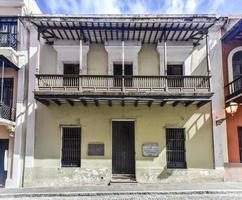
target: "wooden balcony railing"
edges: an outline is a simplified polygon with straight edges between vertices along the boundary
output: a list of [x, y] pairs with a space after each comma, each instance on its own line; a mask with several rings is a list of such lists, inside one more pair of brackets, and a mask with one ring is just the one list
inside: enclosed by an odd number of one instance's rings
[[17, 48], [17, 34], [8, 33], [2, 32], [0, 32], [0, 47], [11, 47], [16, 50]]
[[159, 92], [166, 91], [173, 92], [171, 91], [196, 92], [210, 92], [209, 76], [120, 76], [98, 75], [63, 75], [37, 74], [38, 85], [37, 91], [77, 91], [84, 92], [82, 91], [101, 92]]
[[238, 93], [242, 92], [242, 76], [239, 77], [231, 82], [225, 86], [226, 95], [227, 97], [232, 95], [236, 95]]

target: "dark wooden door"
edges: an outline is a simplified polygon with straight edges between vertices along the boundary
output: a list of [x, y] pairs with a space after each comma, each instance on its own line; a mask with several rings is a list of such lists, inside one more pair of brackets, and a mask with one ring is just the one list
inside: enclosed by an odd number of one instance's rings
[[134, 129], [134, 122], [128, 121], [113, 121], [112, 126], [112, 173], [115, 175], [129, 175], [133, 177], [134, 177], [135, 173], [135, 150]]
[[[122, 85], [122, 79], [120, 77], [123, 75], [122, 70], [122, 64], [114, 64], [113, 68], [113, 72], [114, 76], [116, 76], [114, 80], [114, 86], [117, 87], [121, 87]], [[124, 75], [127, 76], [131, 76], [126, 78], [124, 80], [124, 86], [127, 87], [132, 87], [133, 83], [132, 85], [132, 79], [131, 77], [133, 74], [133, 68], [132, 64], [125, 64], [124, 67]]]
[[242, 162], [242, 127], [239, 127], [238, 129], [238, 133], [239, 147], [240, 159], [241, 164]]
[[167, 65], [167, 69], [168, 83], [168, 87], [170, 87], [174, 88], [179, 87], [179, 88], [184, 86], [184, 82], [182, 77], [180, 76], [183, 76], [183, 65]]
[[[4, 78], [3, 85], [4, 86], [3, 89], [3, 104], [0, 109], [1, 115], [4, 119], [8, 119], [11, 120], [12, 113], [13, 99], [13, 93], [14, 79], [12, 78]], [[1, 93], [1, 88], [2, 90], [1, 83], [2, 85], [2, 80], [0, 77], [0, 95]]]
[[64, 74], [65, 76], [63, 82], [64, 86], [74, 87], [78, 87], [79, 85], [79, 76], [78, 78], [79, 72], [79, 64], [64, 64]]
[[0, 187], [4, 186], [5, 185], [5, 181], [7, 177], [7, 171], [5, 171], [4, 166], [4, 160], [8, 159], [4, 157], [7, 155], [5, 155], [5, 151], [8, 150], [9, 140], [7, 139], [0, 139]]

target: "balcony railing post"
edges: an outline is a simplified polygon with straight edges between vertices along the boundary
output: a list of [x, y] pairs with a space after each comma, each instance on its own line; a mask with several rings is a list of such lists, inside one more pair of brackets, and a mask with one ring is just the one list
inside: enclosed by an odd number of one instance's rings
[[79, 91], [82, 91], [83, 81], [83, 79], [81, 75], [79, 75], [79, 89], [78, 87]]
[[123, 75], [121, 81], [122, 79], [122, 91], [125, 92], [125, 86], [124, 81], [124, 77]]

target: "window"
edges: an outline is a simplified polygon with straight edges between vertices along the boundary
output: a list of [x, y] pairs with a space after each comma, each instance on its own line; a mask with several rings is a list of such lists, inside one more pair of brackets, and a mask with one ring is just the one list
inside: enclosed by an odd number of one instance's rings
[[183, 65], [167, 65], [167, 75], [181, 75], [182, 77], [183, 73]]
[[[234, 54], [232, 59], [233, 71], [233, 80], [238, 79], [240, 77], [242, 77], [242, 51], [240, 51]], [[239, 81], [234, 82], [234, 87], [235, 91], [236, 91], [242, 88], [242, 79], [237, 80]]]
[[167, 168], [186, 168], [185, 149], [185, 136], [184, 129], [174, 128], [170, 128], [166, 129], [166, 142], [167, 160]]
[[238, 129], [238, 133], [239, 147], [240, 159], [241, 164], [242, 162], [242, 127], [239, 127]]
[[126, 76], [130, 76], [130, 77], [126, 77], [124, 80], [124, 86], [127, 87], [132, 87], [133, 85], [132, 78], [131, 76], [133, 75], [133, 65], [131, 64], [125, 64], [124, 67], [124, 72], [122, 72], [122, 64], [114, 64], [113, 67], [113, 75], [118, 77], [115, 77], [114, 80], [114, 86], [117, 87], [121, 87], [122, 85], [122, 79], [119, 77], [123, 75]]
[[81, 128], [75, 127], [63, 127], [62, 132], [62, 154], [61, 163], [62, 167], [80, 167], [81, 151]]

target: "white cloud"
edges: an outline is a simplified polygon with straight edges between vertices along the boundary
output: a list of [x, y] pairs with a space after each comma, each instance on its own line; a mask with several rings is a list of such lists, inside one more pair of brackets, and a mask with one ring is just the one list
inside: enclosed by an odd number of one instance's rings
[[81, 0], [47, 0], [47, 4], [49, 8], [52, 13], [66, 13], [77, 14], [82, 13], [91, 14], [95, 13], [96, 14], [120, 14], [120, 10], [117, 5], [116, 0]]
[[219, 7], [223, 5], [224, 3], [225, 5], [225, 0], [210, 0], [210, 3], [209, 3], [211, 7], [211, 8], [210, 12], [214, 12], [218, 11]]
[[140, 0], [138, 1], [129, 1], [127, 5], [126, 4], [128, 12], [128, 13], [133, 14], [145, 14], [150, 13], [149, 8], [148, 4], [147, 6], [147, 1], [145, 2], [144, 0]]
[[220, 7], [225, 4], [225, 0], [44, 0], [52, 13], [80, 14], [116, 14], [127, 13], [134, 14], [155, 13], [164, 14], [162, 13], [169, 14], [184, 14], [188, 13], [191, 14], [198, 13], [203, 4], [203, 10], [207, 10], [204, 12], [217, 12]]
[[189, 13], [191, 14], [196, 13], [197, 10], [201, 2], [201, 0], [165, 0], [165, 2], [164, 9], [165, 13], [172, 14], [182, 14]]
[[189, 13], [191, 14], [196, 12], [199, 6], [200, 6], [201, 0], [187, 0], [185, 6], [185, 13]]

